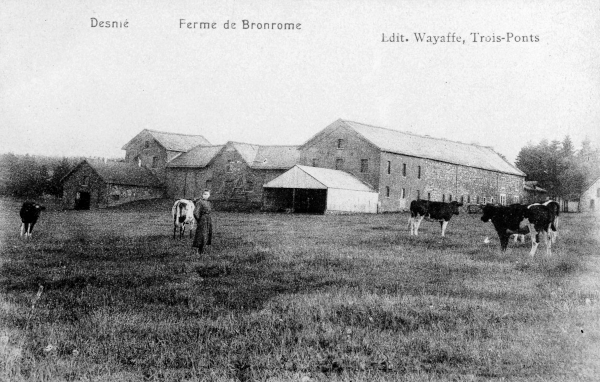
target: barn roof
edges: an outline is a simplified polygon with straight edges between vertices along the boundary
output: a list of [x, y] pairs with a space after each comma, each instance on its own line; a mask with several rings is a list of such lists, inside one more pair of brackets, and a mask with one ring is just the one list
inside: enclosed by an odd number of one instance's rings
[[186, 153], [181, 154], [167, 164], [167, 167], [188, 167], [197, 168], [206, 167], [210, 162], [221, 150], [225, 146], [221, 145], [217, 145], [213, 146], [199, 146], [195, 147]]
[[61, 182], [64, 182], [69, 176], [75, 172], [85, 164], [89, 165], [105, 183], [112, 184], [151, 187], [162, 187], [161, 183], [151, 171], [144, 167], [140, 167], [132, 163], [118, 162], [100, 162], [84, 160], [66, 175], [62, 178]]
[[[514, 175], [525, 176], [525, 174], [504, 159], [490, 147], [469, 144], [394, 130], [369, 125], [340, 119], [321, 132], [328, 133], [332, 131], [337, 127], [343, 126], [353, 130], [382, 151], [416, 157], [429, 159], [471, 167], [505, 173]], [[305, 145], [312, 141], [316, 136], [307, 141]]]
[[145, 136], [149, 136], [156, 140], [157, 142], [167, 150], [171, 151], [186, 152], [199, 145], [210, 145], [210, 142], [200, 135], [195, 135], [175, 133], [144, 129], [126, 144], [122, 148], [123, 150], [127, 150], [129, 146], [139, 139], [144, 139]]
[[352, 175], [344, 171], [298, 165], [295, 166], [278, 177], [269, 182], [264, 185], [265, 188], [292, 188], [315, 189], [339, 189], [370, 192], [375, 192], [371, 187]]

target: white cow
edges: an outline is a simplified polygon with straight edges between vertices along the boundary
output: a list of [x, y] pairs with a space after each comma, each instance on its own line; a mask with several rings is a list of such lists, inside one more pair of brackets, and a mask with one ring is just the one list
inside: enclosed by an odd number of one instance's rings
[[194, 203], [192, 201], [184, 199], [178, 199], [174, 204], [172, 210], [172, 215], [174, 224], [173, 237], [174, 239], [176, 236], [177, 228], [179, 228], [179, 238], [181, 239], [185, 232], [185, 227], [188, 223], [190, 227], [190, 238], [192, 234], [192, 229], [194, 225], [195, 221], [193, 214], [195, 207]]

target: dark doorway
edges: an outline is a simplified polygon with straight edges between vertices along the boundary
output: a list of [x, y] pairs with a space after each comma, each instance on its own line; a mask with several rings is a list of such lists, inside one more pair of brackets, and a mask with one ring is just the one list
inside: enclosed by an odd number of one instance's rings
[[75, 209], [78, 210], [89, 210], [90, 208], [90, 193], [88, 192], [78, 192], [75, 202]]
[[294, 212], [301, 213], [309, 213], [322, 214], [326, 211], [326, 206], [327, 190], [321, 189], [295, 189], [294, 208]]

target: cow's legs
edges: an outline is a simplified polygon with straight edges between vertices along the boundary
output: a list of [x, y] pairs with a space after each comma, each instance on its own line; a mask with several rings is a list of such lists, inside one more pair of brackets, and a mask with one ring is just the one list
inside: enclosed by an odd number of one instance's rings
[[415, 217], [413, 217], [412, 214], [409, 218], [408, 222], [410, 233], [410, 235], [414, 235], [415, 233]]
[[29, 223], [27, 229], [27, 234], [26, 232], [27, 237], [31, 237], [32, 235], [32, 231], [35, 224], [36, 223]]
[[173, 239], [174, 239], [176, 238], [177, 226], [178, 225], [174, 224], [173, 235]]
[[424, 216], [421, 216], [421, 217], [416, 224], [415, 232], [415, 236], [418, 236], [418, 231], [421, 223], [424, 218]]
[[[540, 233], [536, 231], [531, 231], [532, 233], [532, 248], [530, 252], [530, 256], [534, 256], [538, 246], [539, 246], [539, 239]], [[534, 234], [535, 232], [535, 236]]]
[[551, 235], [551, 231], [549, 232], [543, 232], [544, 240], [546, 247], [546, 255], [549, 256], [551, 255], [551, 246], [553, 239], [553, 238]]
[[442, 234], [441, 234], [443, 238], [445, 235], [445, 231], [448, 224], [448, 221], [443, 221], [439, 222], [441, 223]]
[[22, 223], [20, 229], [20, 236], [22, 237], [24, 235], [25, 231], [25, 223]]

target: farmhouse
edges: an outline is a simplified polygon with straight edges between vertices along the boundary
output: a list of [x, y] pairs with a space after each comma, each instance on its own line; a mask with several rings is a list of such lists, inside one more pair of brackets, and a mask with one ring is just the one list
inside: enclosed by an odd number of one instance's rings
[[275, 146], [257, 145], [230, 141], [221, 146], [199, 146], [177, 157], [167, 164], [167, 196], [174, 198], [183, 198], [194, 199], [200, 197], [204, 189], [211, 189], [211, 200], [215, 209], [236, 210], [258, 209], [262, 206], [263, 190], [263, 185], [293, 167], [299, 160], [299, 153], [296, 146]]
[[84, 160], [60, 180], [63, 186], [63, 206], [68, 209], [92, 209], [109, 207], [137, 200], [160, 198], [164, 196], [164, 190], [162, 184], [150, 170], [131, 163], [115, 162], [97, 162], [89, 160]]
[[337, 170], [296, 165], [288, 171], [264, 185], [264, 195], [263, 210], [270, 211], [281, 211], [286, 210], [292, 212], [323, 213], [358, 212], [377, 213], [378, 194], [373, 188], [346, 172]]
[[334, 169], [345, 171], [379, 192], [379, 212], [407, 210], [411, 200], [424, 199], [449, 202], [456, 199], [467, 204], [492, 203], [508, 204], [522, 201], [525, 174], [509, 163], [491, 148], [412, 134], [340, 119], [331, 124], [311, 138], [299, 148], [301, 165]]
[[580, 198], [580, 202], [579, 206], [581, 212], [593, 212], [598, 213], [600, 210], [600, 177], [594, 181], [590, 183], [588, 187], [586, 187]]
[[193, 148], [199, 145], [210, 145], [210, 142], [200, 135], [190, 135], [173, 133], [144, 129], [121, 148], [126, 151], [125, 161], [149, 168], [161, 181], [165, 181], [165, 170], [166, 164], [180, 155], [189, 151]]

